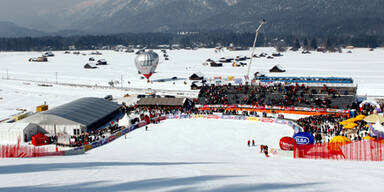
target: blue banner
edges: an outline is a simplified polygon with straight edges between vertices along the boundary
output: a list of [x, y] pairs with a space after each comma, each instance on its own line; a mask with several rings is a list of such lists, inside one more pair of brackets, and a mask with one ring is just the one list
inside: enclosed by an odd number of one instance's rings
[[296, 133], [293, 137], [296, 141], [297, 145], [301, 145], [314, 144], [314, 136], [312, 134], [305, 132], [300, 132]]

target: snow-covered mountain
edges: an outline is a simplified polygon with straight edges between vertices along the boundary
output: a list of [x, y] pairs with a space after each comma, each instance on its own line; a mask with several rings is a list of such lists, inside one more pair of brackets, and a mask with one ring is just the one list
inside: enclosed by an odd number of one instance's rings
[[23, 37], [28, 36], [30, 37], [43, 36], [47, 34], [40, 31], [35, 30], [23, 27], [21, 27], [11, 22], [1, 22], [0, 20], [0, 37]]
[[266, 18], [270, 23], [265, 29], [277, 33], [333, 33], [337, 32], [348, 33], [375, 33], [382, 32], [384, 25], [384, 5], [381, 0], [267, 0], [154, 0], [89, 0], [75, 6], [69, 14], [74, 22], [69, 27], [91, 32], [108, 33], [158, 31], [207, 30], [223, 29], [237, 31], [253, 31], [261, 18]]
[[265, 26], [264, 30], [278, 34], [308, 35], [344, 34], [353, 36], [363, 34], [384, 34], [384, 5], [381, 0], [78, 0], [71, 3], [64, 8], [40, 11], [38, 17], [31, 16], [28, 27], [47, 31], [44, 27], [57, 30], [76, 30], [99, 34], [134, 32], [166, 32], [189, 31], [209, 31], [219, 29], [235, 31], [253, 31], [257, 26], [261, 18], [265, 18], [269, 24]]

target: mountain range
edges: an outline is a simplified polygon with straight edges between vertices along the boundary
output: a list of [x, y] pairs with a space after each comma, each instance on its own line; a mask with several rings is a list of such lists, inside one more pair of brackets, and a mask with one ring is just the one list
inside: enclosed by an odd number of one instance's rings
[[65, 35], [82, 34], [107, 34], [133, 32], [173, 32], [189, 31], [194, 32], [205, 31], [224, 30], [236, 32], [251, 32], [256, 29], [261, 19], [265, 18], [268, 22], [263, 29], [263, 32], [276, 34], [307, 35], [342, 35], [346, 36], [375, 35], [383, 36], [384, 32], [384, 3], [380, 0], [86, 0], [73, 3], [60, 10], [43, 10], [41, 14], [28, 16], [28, 24], [19, 22], [17, 26], [7, 22], [0, 22], [0, 36], [23, 36], [62, 35], [65, 31]]

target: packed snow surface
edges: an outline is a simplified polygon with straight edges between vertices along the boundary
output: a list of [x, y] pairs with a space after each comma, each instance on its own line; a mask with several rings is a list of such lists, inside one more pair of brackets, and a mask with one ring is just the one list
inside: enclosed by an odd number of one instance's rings
[[384, 164], [375, 162], [322, 161], [306, 160], [297, 160], [279, 157], [266, 158], [260, 151], [259, 147], [247, 147], [247, 140], [254, 139], [257, 144], [267, 144], [272, 147], [277, 145], [279, 139], [283, 136], [290, 136], [293, 132], [290, 128], [273, 124], [247, 121], [225, 120], [206, 120], [168, 120], [156, 125], [150, 125], [148, 131], [140, 129], [128, 134], [126, 138], [122, 137], [105, 146], [89, 151], [85, 155], [61, 157], [53, 157], [22, 159], [0, 159], [0, 191], [101, 191], [196, 191], [219, 192], [232, 191], [236, 192], [259, 191], [381, 191]]

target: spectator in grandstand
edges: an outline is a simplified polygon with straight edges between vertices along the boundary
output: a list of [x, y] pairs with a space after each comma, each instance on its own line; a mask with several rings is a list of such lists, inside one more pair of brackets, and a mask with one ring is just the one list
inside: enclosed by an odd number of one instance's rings
[[342, 94], [335, 89], [331, 89], [326, 86], [318, 88], [314, 87], [309, 88], [305, 85], [291, 84], [293, 85], [287, 85], [280, 83], [275, 83], [273, 84], [245, 85], [230, 85], [232, 84], [218, 86], [216, 85], [206, 85], [202, 87], [199, 96], [198, 102], [202, 104], [238, 104], [259, 105], [290, 106], [304, 106], [308, 107], [313, 106], [325, 108], [334, 108], [347, 107], [345, 106], [338, 106], [338, 102], [334, 103], [331, 101]]

